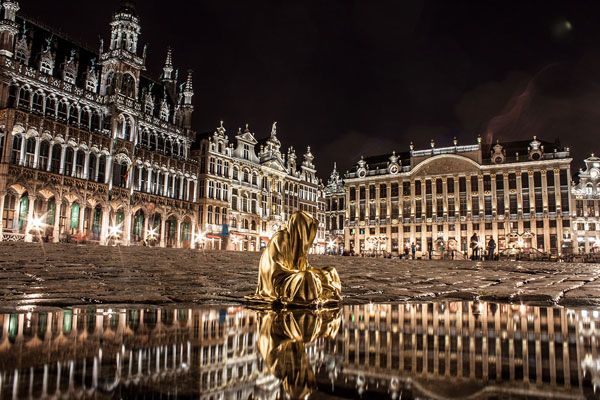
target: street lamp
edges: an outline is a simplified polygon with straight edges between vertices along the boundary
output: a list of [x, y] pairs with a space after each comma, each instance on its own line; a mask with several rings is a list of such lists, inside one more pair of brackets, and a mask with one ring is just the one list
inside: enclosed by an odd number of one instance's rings
[[115, 241], [115, 245], [116, 245], [116, 241], [119, 239], [122, 232], [122, 224], [119, 224], [115, 225], [109, 226], [108, 231], [108, 236], [109, 240], [112, 239]]

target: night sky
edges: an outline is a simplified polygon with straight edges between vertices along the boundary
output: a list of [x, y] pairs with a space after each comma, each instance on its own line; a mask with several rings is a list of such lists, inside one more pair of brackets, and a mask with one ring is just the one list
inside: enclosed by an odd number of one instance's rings
[[[474, 143], [478, 133], [487, 141], [538, 138], [553, 141], [558, 137], [564, 145], [571, 146], [576, 172], [583, 158], [593, 151], [600, 153], [599, 136], [600, 120], [600, 1], [474, 1], [442, 0], [435, 1], [263, 0], [171, 0], [167, 1], [139, 0], [137, 6], [142, 26], [141, 43], [148, 43], [148, 69], [155, 78], [160, 73], [167, 46], [172, 46], [175, 66], [183, 77], [187, 69], [194, 69], [195, 109], [195, 129], [201, 132], [214, 130], [221, 118], [231, 135], [247, 122], [258, 138], [268, 135], [273, 121], [278, 121], [278, 134], [285, 147], [293, 144], [301, 155], [308, 143], [312, 146], [320, 176], [327, 177], [334, 160], [345, 171], [361, 156], [406, 150], [412, 140], [418, 148], [426, 147], [433, 138], [439, 146], [449, 145], [455, 135], [461, 143]], [[119, 0], [20, 0], [22, 11], [97, 49], [100, 37], [108, 38], [110, 16], [118, 6]]]

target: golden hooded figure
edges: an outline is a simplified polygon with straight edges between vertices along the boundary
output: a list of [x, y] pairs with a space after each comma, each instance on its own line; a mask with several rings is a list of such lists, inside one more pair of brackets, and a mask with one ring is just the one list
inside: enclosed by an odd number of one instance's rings
[[334, 267], [316, 268], [310, 266], [307, 259], [308, 252], [316, 236], [319, 221], [304, 211], [298, 211], [291, 216], [286, 227], [275, 233], [261, 256], [259, 266], [258, 286], [254, 296], [248, 296], [247, 300], [263, 303], [279, 303], [284, 306], [317, 307], [341, 301], [341, 283], [337, 272]]

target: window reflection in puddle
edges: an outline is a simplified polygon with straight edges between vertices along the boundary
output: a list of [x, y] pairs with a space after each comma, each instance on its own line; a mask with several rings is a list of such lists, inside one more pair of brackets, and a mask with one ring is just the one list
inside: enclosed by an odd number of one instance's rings
[[252, 310], [239, 306], [198, 307], [189, 309], [128, 307], [75, 308], [56, 311], [0, 314], [0, 398], [91, 397], [154, 398], [249, 399], [303, 398], [311, 393], [324, 392], [342, 398], [547, 398], [592, 398], [600, 384], [600, 314], [598, 310], [558, 308], [476, 302], [432, 302], [426, 303], [347, 305], [338, 310], [273, 312]]

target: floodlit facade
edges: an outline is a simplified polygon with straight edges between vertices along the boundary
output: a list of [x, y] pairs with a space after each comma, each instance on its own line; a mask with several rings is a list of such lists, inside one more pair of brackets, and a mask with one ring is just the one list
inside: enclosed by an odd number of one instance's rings
[[344, 224], [346, 211], [345, 210], [345, 200], [346, 196], [343, 181], [337, 169], [337, 165], [335, 164], [324, 190], [324, 200], [326, 204], [325, 221], [326, 228], [327, 250], [328, 254], [340, 254], [344, 252]]
[[257, 251], [265, 247], [273, 233], [280, 229], [294, 211], [300, 210], [307, 211], [319, 220], [319, 228], [312, 252], [323, 253], [325, 248], [325, 204], [323, 200], [323, 187], [316, 174], [313, 155], [309, 146], [303, 156], [302, 162], [298, 163], [294, 147], [288, 147], [286, 155], [281, 151], [281, 143], [277, 135], [277, 126], [274, 122], [269, 136], [259, 140], [246, 124], [244, 131], [240, 128], [231, 142], [222, 123], [213, 134], [200, 135], [192, 153], [200, 165], [199, 203], [200, 208], [198, 226], [205, 238], [207, 248], [218, 249]]
[[574, 208], [572, 212], [572, 217], [573, 239], [579, 253], [583, 253], [598, 252], [600, 248], [600, 237], [599, 233], [600, 225], [600, 220], [599, 216], [600, 210], [600, 159], [593, 154], [584, 161], [585, 165], [585, 170], [581, 169], [578, 174], [579, 181], [572, 189]]
[[118, 242], [125, 245], [144, 242], [173, 247], [192, 247], [194, 243], [194, 223], [197, 219], [198, 163], [190, 157], [190, 147], [196, 135], [191, 128], [193, 90], [191, 72], [183, 80], [179, 79], [169, 49], [160, 79], [154, 79], [145, 73], [146, 47], [140, 44], [141, 25], [135, 9], [129, 2], [123, 2], [112, 18], [109, 29], [109, 39], [94, 51], [20, 15], [18, 1], [3, 1], [0, 16], [0, 154], [0, 237], [4, 240], [70, 240], [101, 243]]
[[458, 145], [456, 138], [452, 146], [439, 148], [432, 140], [430, 149], [418, 150], [411, 145], [409, 151], [359, 159], [355, 166], [346, 173], [344, 181], [346, 194], [345, 249], [358, 254], [397, 254], [410, 251], [414, 243], [419, 254], [435, 258], [445, 256], [459, 258], [470, 255], [470, 238], [476, 232], [481, 247], [485, 247], [491, 238], [495, 239], [497, 252], [506, 253], [516, 251], [534, 252], [538, 251], [558, 255], [571, 249], [571, 211], [570, 198], [571, 182], [569, 149], [557, 143], [543, 142], [534, 137], [533, 140], [496, 144], [492, 146], [482, 144], [481, 139], [471, 145]]

